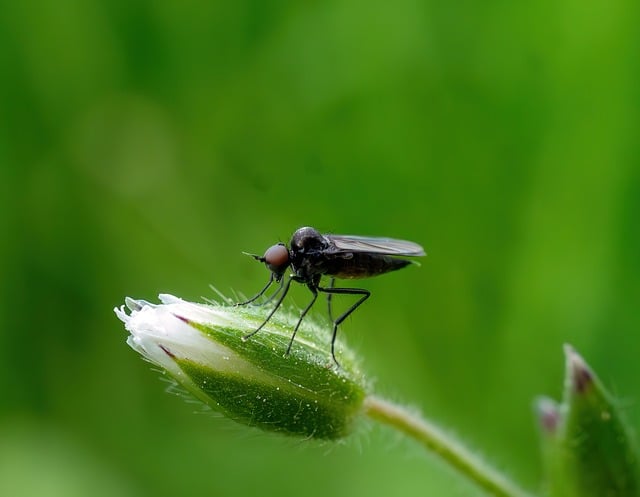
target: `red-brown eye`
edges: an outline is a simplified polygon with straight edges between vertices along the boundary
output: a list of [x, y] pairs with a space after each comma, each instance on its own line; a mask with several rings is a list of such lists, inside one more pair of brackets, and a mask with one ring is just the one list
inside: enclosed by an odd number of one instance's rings
[[289, 254], [287, 248], [283, 244], [279, 244], [271, 247], [265, 252], [264, 257], [265, 262], [270, 266], [277, 267], [284, 266], [288, 265], [289, 261]]

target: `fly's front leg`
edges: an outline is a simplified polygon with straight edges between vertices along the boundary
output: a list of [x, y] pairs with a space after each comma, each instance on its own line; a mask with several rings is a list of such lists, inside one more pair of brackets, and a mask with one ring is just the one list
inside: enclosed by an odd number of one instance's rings
[[317, 298], [318, 292], [317, 294], [316, 284], [312, 282], [307, 285], [309, 289], [312, 293], [313, 297], [311, 301], [305, 308], [302, 312], [298, 321], [295, 327], [292, 335], [285, 355], [289, 354], [295, 337], [298, 330], [301, 324], [303, 319], [315, 302]]
[[260, 331], [267, 323], [271, 318], [282, 303], [288, 292], [291, 282], [293, 278], [289, 277], [283, 287], [283, 291], [280, 297], [271, 311], [267, 317], [259, 327], [255, 330], [243, 336], [242, 339], [246, 341], [248, 339]]
[[328, 294], [328, 296], [334, 294], [360, 295], [361, 297], [348, 309], [334, 321], [331, 345], [331, 353], [334, 361], [339, 367], [339, 364], [335, 356], [335, 342], [337, 334], [337, 327], [370, 296], [370, 291], [365, 289], [351, 288], [340, 288], [326, 287], [328, 288], [317, 287], [317, 290]]
[[[263, 295], [271, 285], [273, 282], [275, 278], [273, 273], [272, 272], [269, 280], [263, 289], [254, 296], [251, 298], [245, 301], [234, 304], [234, 306], [240, 306], [249, 304], [253, 302]], [[269, 298], [270, 301], [273, 296]], [[281, 289], [282, 287], [282, 282], [280, 288]]]
[[257, 304], [254, 305], [258, 306], [262, 306], [265, 305], [269, 303], [283, 290], [284, 284], [284, 278], [280, 278], [279, 283], [279, 287], [268, 297], [263, 301]]

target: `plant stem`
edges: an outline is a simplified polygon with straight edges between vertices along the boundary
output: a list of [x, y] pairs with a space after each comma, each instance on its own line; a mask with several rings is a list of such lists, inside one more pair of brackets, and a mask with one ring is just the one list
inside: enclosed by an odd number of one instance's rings
[[365, 413], [371, 418], [399, 430], [420, 443], [429, 450], [434, 452], [465, 476], [491, 495], [498, 497], [531, 497], [531, 495], [518, 487], [503, 475], [492, 468], [436, 426], [428, 421], [419, 417], [405, 408], [375, 396], [368, 396], [364, 402]]

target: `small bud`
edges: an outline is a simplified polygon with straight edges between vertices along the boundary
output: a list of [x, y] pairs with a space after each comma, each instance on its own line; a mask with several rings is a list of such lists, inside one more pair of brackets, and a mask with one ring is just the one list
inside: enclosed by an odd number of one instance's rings
[[558, 427], [561, 421], [561, 415], [558, 403], [547, 397], [539, 397], [535, 403], [535, 408], [539, 424], [544, 436], [554, 437], [557, 433]]
[[354, 421], [361, 413], [367, 386], [351, 352], [342, 346], [341, 367], [336, 367], [330, 353], [328, 327], [318, 326], [306, 321], [299, 331], [290, 354], [284, 356], [297, 317], [283, 312], [279, 319], [274, 318], [248, 341], [241, 338], [257, 328], [265, 318], [268, 309], [257, 306], [238, 307], [190, 303], [169, 295], [160, 295], [161, 304], [155, 305], [141, 300], [125, 299], [128, 314], [123, 306], [114, 310], [131, 335], [126, 339], [129, 345], [151, 362], [163, 368], [182, 386], [201, 401], [238, 422], [268, 430], [309, 438], [334, 439], [344, 437], [351, 432]]
[[628, 428], [615, 401], [606, 390], [596, 375], [580, 355], [571, 346], [565, 346], [566, 364], [565, 390], [562, 405], [558, 406], [551, 403], [538, 403], [539, 417], [544, 428], [553, 427], [552, 436], [543, 437], [543, 453], [547, 470], [547, 494], [553, 497], [637, 497], [640, 493], [640, 480], [638, 470], [638, 454]]

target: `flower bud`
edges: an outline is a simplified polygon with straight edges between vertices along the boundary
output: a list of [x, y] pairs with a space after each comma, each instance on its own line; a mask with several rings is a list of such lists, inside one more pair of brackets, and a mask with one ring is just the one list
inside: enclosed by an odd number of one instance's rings
[[297, 317], [283, 311], [279, 318], [275, 317], [248, 341], [241, 338], [257, 328], [266, 317], [268, 309], [258, 306], [237, 307], [191, 303], [169, 295], [160, 295], [161, 304], [155, 305], [141, 300], [125, 299], [128, 314], [124, 306], [113, 309], [130, 333], [127, 343], [149, 361], [161, 367], [183, 387], [202, 402], [238, 422], [264, 429], [307, 438], [336, 439], [348, 435], [352, 430], [355, 418], [360, 415], [367, 387], [350, 351], [342, 346], [341, 367], [336, 367], [330, 353], [328, 327], [305, 321], [299, 331], [289, 355], [285, 354]]
[[566, 364], [565, 389], [562, 404], [558, 405], [547, 399], [538, 402], [538, 418], [542, 428], [544, 461], [547, 472], [547, 494], [551, 497], [628, 497], [640, 495], [640, 475], [638, 465], [638, 452], [630, 431], [615, 400], [605, 388], [595, 373], [578, 353], [568, 344], [565, 348]]

